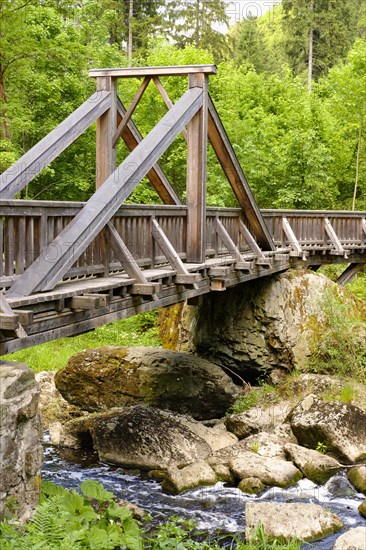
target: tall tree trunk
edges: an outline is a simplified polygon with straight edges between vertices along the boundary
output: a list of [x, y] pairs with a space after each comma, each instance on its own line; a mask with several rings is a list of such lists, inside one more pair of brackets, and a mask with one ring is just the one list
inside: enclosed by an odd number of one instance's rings
[[[11, 139], [10, 130], [6, 114], [4, 113], [0, 113], [0, 137], [6, 139]], [[5, 105], [7, 102], [5, 87], [4, 70], [0, 65], [0, 103]]]
[[128, 63], [129, 68], [132, 64], [133, 39], [132, 24], [133, 12], [134, 2], [133, 0], [129, 0], [129, 6], [128, 27], [128, 47], [127, 49]]
[[310, 23], [309, 40], [308, 51], [309, 49], [308, 60], [308, 90], [310, 94], [312, 90], [312, 85], [313, 63], [313, 18], [314, 4], [313, 0], [310, 0]]
[[362, 125], [360, 122], [358, 141], [357, 151], [356, 162], [356, 172], [355, 179], [353, 196], [352, 205], [352, 211], [356, 210], [355, 209], [356, 198], [358, 185], [359, 177], [360, 154], [361, 150], [362, 130]]

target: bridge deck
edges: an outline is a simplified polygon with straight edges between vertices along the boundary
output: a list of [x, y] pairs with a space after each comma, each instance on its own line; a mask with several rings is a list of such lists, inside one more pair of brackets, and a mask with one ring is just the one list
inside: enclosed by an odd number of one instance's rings
[[[4, 354], [55, 339], [85, 332], [103, 324], [189, 299], [193, 300], [202, 294], [225, 289], [250, 280], [284, 271], [292, 265], [317, 266], [328, 263], [362, 264], [366, 259], [366, 230], [365, 213], [339, 212], [263, 210], [262, 213], [277, 250], [262, 252], [249, 232], [244, 214], [241, 209], [208, 208], [206, 218], [206, 259], [200, 263], [185, 262], [187, 241], [186, 236], [187, 206], [123, 206], [112, 219], [113, 226], [131, 251], [130, 264], [126, 266], [107, 243], [102, 233], [91, 244], [59, 283], [50, 291], [36, 292], [26, 296], [20, 294], [12, 295], [8, 290], [34, 260], [82, 208], [83, 203], [71, 203], [9, 200], [0, 202], [0, 240], [3, 252], [0, 275], [0, 286], [3, 290], [10, 312], [3, 311], [0, 338], [0, 353]], [[19, 332], [19, 322], [25, 333]]]

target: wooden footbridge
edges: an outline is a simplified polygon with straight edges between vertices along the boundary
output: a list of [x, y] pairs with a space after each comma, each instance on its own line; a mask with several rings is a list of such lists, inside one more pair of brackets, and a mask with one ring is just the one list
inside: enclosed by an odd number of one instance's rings
[[[348, 212], [259, 210], [208, 91], [208, 77], [217, 71], [214, 65], [91, 70], [89, 75], [96, 79], [97, 91], [61, 124], [0, 176], [0, 355], [44, 342], [88, 331], [100, 325], [139, 313], [186, 300], [193, 302], [201, 295], [213, 291], [221, 291], [246, 281], [284, 271], [296, 262], [316, 268], [325, 263], [344, 263], [348, 265], [339, 282], [345, 284], [362, 266], [366, 259], [366, 212]], [[13, 199], [27, 184], [94, 122], [96, 127], [97, 190], [87, 203], [21, 200]], [[238, 201], [240, 208], [206, 208], [206, 162], [207, 140], [209, 140]], [[187, 141], [187, 201], [184, 206], [157, 162], [180, 132]], [[144, 139], [131, 117], [150, 81], [156, 86], [168, 108], [167, 113]], [[124, 201], [146, 175], [162, 200], [162, 205], [125, 205]], [[188, 76], [188, 91], [173, 105], [161, 81], [164, 76]], [[141, 78], [142, 82], [130, 106], [126, 109], [117, 93], [118, 78]], [[121, 137], [132, 153], [116, 168], [116, 144]]]

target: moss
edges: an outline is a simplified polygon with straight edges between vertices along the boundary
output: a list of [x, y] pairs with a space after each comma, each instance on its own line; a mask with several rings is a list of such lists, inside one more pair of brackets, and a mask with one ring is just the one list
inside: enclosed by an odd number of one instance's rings
[[163, 344], [164, 348], [174, 350], [178, 349], [179, 343], [179, 326], [183, 308], [183, 303], [179, 303], [172, 306], [167, 307], [163, 308], [159, 311], [159, 335]]

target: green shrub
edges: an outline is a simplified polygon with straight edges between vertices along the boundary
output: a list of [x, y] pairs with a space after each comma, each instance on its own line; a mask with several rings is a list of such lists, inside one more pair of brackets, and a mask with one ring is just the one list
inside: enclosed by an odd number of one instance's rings
[[341, 299], [337, 297], [332, 289], [326, 289], [319, 304], [322, 310], [324, 317], [319, 325], [319, 334], [308, 366], [312, 372], [353, 377], [362, 383], [366, 381], [366, 346], [364, 330], [364, 321], [353, 312], [349, 312], [349, 307]]

